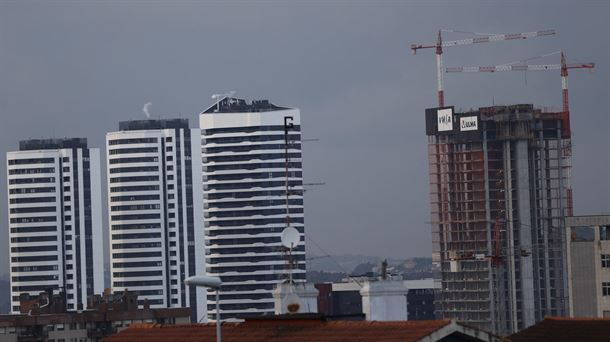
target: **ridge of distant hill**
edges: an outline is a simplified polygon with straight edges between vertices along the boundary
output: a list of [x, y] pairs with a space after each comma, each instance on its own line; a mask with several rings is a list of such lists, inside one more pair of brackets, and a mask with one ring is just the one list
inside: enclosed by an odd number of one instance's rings
[[[307, 269], [313, 271], [327, 272], [348, 273], [350, 274], [355, 271], [358, 266], [361, 269], [366, 269], [366, 267], [361, 265], [366, 264], [370, 264], [372, 268], [376, 268], [380, 266], [384, 258], [376, 256], [356, 255], [339, 255], [323, 256], [311, 254], [307, 256]], [[414, 257], [403, 259], [391, 258], [387, 258], [388, 264], [399, 271], [431, 269], [431, 257]]]

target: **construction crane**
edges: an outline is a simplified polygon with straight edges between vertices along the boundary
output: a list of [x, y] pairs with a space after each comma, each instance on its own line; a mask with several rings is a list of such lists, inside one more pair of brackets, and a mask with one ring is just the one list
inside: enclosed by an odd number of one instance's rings
[[570, 129], [568, 91], [568, 82], [567, 78], [569, 69], [592, 69], [595, 67], [595, 63], [567, 63], [566, 61], [565, 54], [561, 51], [560, 64], [548, 64], [538, 65], [518, 64], [514, 65], [508, 64], [493, 66], [456, 67], [449, 67], [445, 68], [445, 73], [454, 73], [465, 72], [469, 73], [476, 72], [490, 72], [513, 71], [537, 71], [560, 70], [562, 86], [562, 134], [563, 138], [569, 138], [571, 135]]
[[411, 49], [414, 55], [420, 49], [425, 49], [434, 48], [436, 52], [437, 76], [437, 83], [438, 107], [444, 107], [444, 94], [443, 65], [442, 54], [443, 56], [443, 48], [464, 45], [468, 45], [509, 40], [518, 40], [552, 35], [556, 34], [555, 30], [546, 30], [530, 32], [510, 34], [485, 34], [475, 33], [473, 34], [483, 35], [485, 36], [451, 41], [443, 41], [441, 32], [455, 32], [457, 31], [445, 30], [439, 30], [436, 44], [431, 45], [415, 44], [411, 44]]
[[[481, 253], [475, 253], [474, 251], [466, 252], [460, 255], [459, 256], [457, 251], [450, 251], [449, 261], [454, 262], [460, 262], [466, 260], [475, 260], [480, 261], [488, 259], [492, 261], [492, 267], [501, 267], [502, 263], [502, 248], [501, 229], [502, 223], [500, 219], [501, 218], [497, 218], [493, 223], [493, 253], [489, 254]], [[525, 257], [529, 255], [525, 250], [521, 251], [521, 255]], [[454, 271], [458, 271], [457, 263], [452, 267]]]

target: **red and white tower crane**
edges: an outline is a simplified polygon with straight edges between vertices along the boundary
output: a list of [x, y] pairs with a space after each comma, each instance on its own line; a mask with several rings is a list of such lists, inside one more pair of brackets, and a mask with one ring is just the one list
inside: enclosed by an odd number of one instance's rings
[[442, 57], [443, 53], [443, 48], [448, 47], [500, 41], [511, 40], [518, 40], [544, 36], [554, 35], [556, 30], [548, 30], [510, 34], [481, 34], [485, 36], [451, 41], [443, 41], [441, 32], [453, 32], [448, 30], [439, 30], [436, 44], [431, 44], [427, 45], [421, 44], [412, 44], [411, 49], [414, 55], [420, 49], [425, 49], [434, 48], [436, 52], [437, 76], [437, 85], [438, 103], [439, 107], [444, 107], [444, 91], [443, 68], [443, 61]]
[[568, 88], [568, 69], [592, 69], [595, 67], [595, 63], [566, 63], [565, 53], [561, 52], [560, 64], [544, 64], [540, 65], [520, 64], [513, 65], [509, 64], [490, 66], [458, 67], [448, 67], [443, 70], [447, 73], [454, 73], [465, 72], [469, 73], [476, 72], [490, 72], [513, 71], [537, 71], [560, 70], [562, 86], [562, 134], [563, 138], [569, 138], [571, 135], [569, 113]]

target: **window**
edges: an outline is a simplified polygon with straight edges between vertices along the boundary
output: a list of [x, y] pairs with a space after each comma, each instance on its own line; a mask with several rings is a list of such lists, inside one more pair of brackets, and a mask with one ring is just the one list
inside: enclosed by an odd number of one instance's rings
[[602, 292], [603, 296], [610, 296], [610, 282], [602, 282]]
[[601, 226], [599, 227], [600, 233], [600, 240], [610, 240], [610, 226], [606, 225], [607, 226]]
[[610, 254], [602, 254], [601, 257], [601, 264], [603, 268], [610, 268]]

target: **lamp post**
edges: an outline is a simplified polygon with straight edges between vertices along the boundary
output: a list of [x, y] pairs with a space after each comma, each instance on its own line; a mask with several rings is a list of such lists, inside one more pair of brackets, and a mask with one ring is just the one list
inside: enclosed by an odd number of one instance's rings
[[220, 317], [219, 294], [219, 290], [222, 284], [221, 280], [217, 277], [205, 276], [193, 276], [185, 279], [185, 284], [189, 286], [204, 287], [214, 289], [216, 290], [216, 337], [217, 342], [221, 342], [221, 332]]

